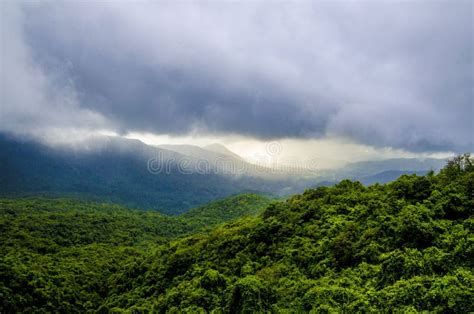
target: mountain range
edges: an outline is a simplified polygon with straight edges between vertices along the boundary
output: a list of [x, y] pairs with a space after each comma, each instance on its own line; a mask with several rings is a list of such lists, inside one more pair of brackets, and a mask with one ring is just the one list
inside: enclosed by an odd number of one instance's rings
[[340, 169], [322, 171], [318, 173], [302, 176], [298, 173], [292, 174], [251, 164], [222, 145], [216, 144], [204, 147], [189, 145], [168, 145], [152, 146], [136, 140], [119, 137], [98, 137], [85, 143], [74, 146], [48, 146], [32, 140], [20, 139], [3, 133], [0, 137], [0, 196], [7, 197], [32, 196], [71, 197], [116, 203], [131, 207], [155, 210], [169, 214], [178, 214], [213, 200], [241, 193], [251, 192], [259, 194], [283, 196], [300, 192], [309, 187], [324, 185], [330, 185], [343, 178], [359, 180], [365, 184], [382, 183], [390, 181], [405, 173], [425, 173], [430, 170], [438, 170], [445, 161], [438, 159], [398, 159], [352, 163]]

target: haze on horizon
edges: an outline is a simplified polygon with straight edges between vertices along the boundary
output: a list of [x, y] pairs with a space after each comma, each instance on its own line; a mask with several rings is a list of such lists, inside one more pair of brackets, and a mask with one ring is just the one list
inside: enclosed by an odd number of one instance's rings
[[473, 3], [469, 1], [444, 2], [386, 1], [379, 3], [369, 1], [305, 2], [120, 2], [29, 2], [2, 1], [1, 6], [1, 100], [0, 131], [30, 137], [52, 143], [73, 141], [102, 134], [139, 139], [149, 144], [191, 144], [200, 146], [218, 142], [249, 160], [257, 160], [269, 143], [280, 143], [282, 158], [318, 158], [326, 167], [352, 161], [398, 157], [442, 157], [457, 153], [474, 151], [473, 130]]

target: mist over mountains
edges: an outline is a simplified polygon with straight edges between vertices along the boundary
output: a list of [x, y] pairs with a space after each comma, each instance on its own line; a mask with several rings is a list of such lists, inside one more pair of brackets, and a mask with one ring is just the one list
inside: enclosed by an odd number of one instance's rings
[[[200, 205], [214, 199], [246, 191], [251, 191], [258, 187], [260, 191], [269, 193], [278, 189], [277, 187], [267, 188], [261, 180], [246, 177], [222, 176], [210, 171], [205, 173], [180, 171], [178, 162], [183, 159], [190, 160], [184, 155], [171, 151], [146, 145], [138, 141], [111, 137], [102, 139], [94, 144], [94, 148], [85, 150], [48, 147], [31, 141], [21, 142], [8, 137], [1, 137], [0, 146], [1, 195], [6, 196], [30, 196], [34, 195], [57, 196], [70, 196], [119, 203], [132, 207], [158, 210], [165, 213], [178, 213], [186, 209]], [[154, 173], [149, 166], [150, 160], [156, 160], [158, 167], [165, 165], [160, 172]], [[191, 159], [191, 163], [196, 161]]]
[[367, 184], [388, 182], [405, 173], [424, 173], [430, 170], [437, 170], [445, 161], [436, 159], [399, 159], [353, 163], [339, 169], [321, 171], [307, 174], [303, 177], [300, 173], [289, 173], [252, 164], [218, 144], [207, 147], [201, 147], [190, 145], [171, 145], [149, 146], [137, 140], [115, 137], [99, 137], [77, 146], [50, 147], [30, 140], [22, 140], [5, 134], [0, 137], [0, 196], [66, 196], [119, 203], [127, 206], [155, 210], [170, 214], [180, 213], [213, 200], [231, 195], [248, 192], [270, 195], [283, 196], [301, 192], [306, 188], [322, 185], [330, 185], [342, 178], [350, 178]]

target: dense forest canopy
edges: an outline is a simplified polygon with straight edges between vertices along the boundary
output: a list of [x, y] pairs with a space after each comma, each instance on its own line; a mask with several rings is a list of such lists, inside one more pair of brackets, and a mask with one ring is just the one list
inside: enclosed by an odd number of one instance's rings
[[157, 213], [127, 210], [117, 206], [65, 200], [25, 199], [7, 199], [0, 201], [0, 286], [1, 312], [123, 312], [257, 312], [333, 312], [428, 311], [452, 313], [474, 312], [474, 239], [472, 231], [474, 223], [474, 161], [468, 154], [451, 160], [438, 174], [431, 172], [425, 176], [404, 175], [392, 183], [366, 187], [358, 182], [344, 180], [334, 186], [312, 189], [283, 201], [272, 201], [256, 195], [239, 196], [206, 206], [177, 217], [169, 217]]

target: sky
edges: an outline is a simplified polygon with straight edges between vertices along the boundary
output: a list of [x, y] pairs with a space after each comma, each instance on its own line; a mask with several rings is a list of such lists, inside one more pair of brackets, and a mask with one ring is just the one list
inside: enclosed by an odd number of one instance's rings
[[304, 1], [137, 1], [23, 2], [6, 0], [1, 2], [1, 91], [0, 132], [7, 132], [48, 141], [69, 141], [93, 134], [108, 134], [140, 139], [151, 144], [180, 143], [203, 145], [219, 141], [243, 156], [254, 160], [273, 143], [278, 143], [282, 156], [339, 161], [397, 157], [437, 156], [474, 150], [473, 129], [474, 22], [472, 1]]

